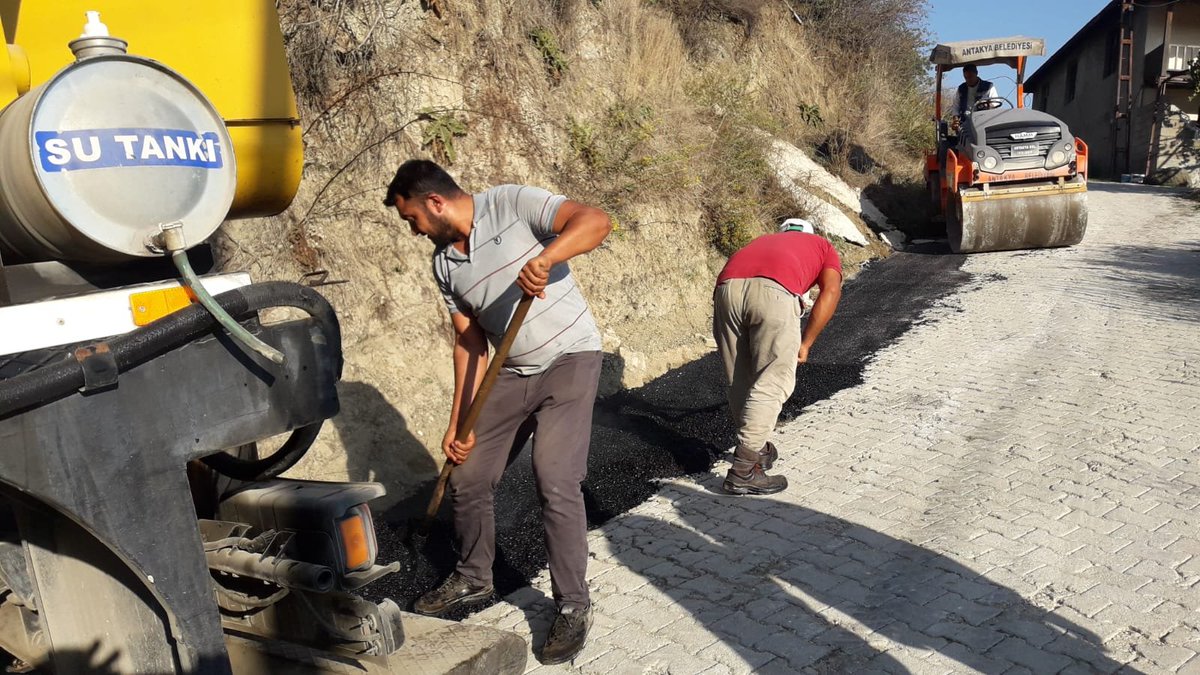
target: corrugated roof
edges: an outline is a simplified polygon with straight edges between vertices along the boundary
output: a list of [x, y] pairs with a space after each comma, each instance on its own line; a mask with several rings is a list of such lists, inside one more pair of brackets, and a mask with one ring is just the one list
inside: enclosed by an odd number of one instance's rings
[[1112, 0], [1103, 8], [1059, 49], [1055, 52], [1031, 75], [1027, 78], [1025, 86], [1026, 90], [1036, 90], [1045, 78], [1057, 67], [1059, 63], [1068, 56], [1096, 29], [1105, 25], [1110, 21], [1119, 21], [1120, 5], [1120, 0]]

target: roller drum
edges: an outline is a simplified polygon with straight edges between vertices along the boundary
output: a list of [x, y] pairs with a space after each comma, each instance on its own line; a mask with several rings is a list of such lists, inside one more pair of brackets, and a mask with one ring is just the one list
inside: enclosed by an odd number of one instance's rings
[[1087, 222], [1087, 204], [1086, 183], [1080, 179], [1060, 185], [1056, 183], [995, 189], [986, 192], [981, 189], [965, 189], [949, 198], [946, 217], [948, 242], [955, 253], [965, 253], [1058, 247], [1076, 245], [1083, 239]]

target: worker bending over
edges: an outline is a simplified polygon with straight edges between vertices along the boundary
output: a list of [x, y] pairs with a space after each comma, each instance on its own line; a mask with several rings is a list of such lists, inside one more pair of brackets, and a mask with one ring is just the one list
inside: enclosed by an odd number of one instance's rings
[[[728, 397], [731, 415], [739, 428], [733, 462], [722, 488], [732, 494], [773, 494], [787, 488], [786, 477], [766, 475], [779, 454], [769, 439], [783, 406], [795, 389], [797, 364], [806, 362], [812, 345], [834, 313], [841, 295], [842, 272], [839, 256], [828, 240], [814, 234], [805, 221], [790, 220], [783, 225], [781, 232], [760, 237], [732, 255], [718, 277], [714, 298], [713, 332], [729, 386]], [[801, 330], [802, 305], [800, 297], [817, 284], [821, 291], [805, 327]]]

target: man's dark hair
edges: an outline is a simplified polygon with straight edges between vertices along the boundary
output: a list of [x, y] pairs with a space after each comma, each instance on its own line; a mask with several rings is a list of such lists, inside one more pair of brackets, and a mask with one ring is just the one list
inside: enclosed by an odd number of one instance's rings
[[445, 197], [453, 197], [463, 194], [463, 191], [450, 175], [434, 161], [413, 159], [402, 163], [389, 186], [383, 203], [387, 206], [394, 206], [397, 196], [407, 199], [411, 197], [436, 193]]
[[966, 64], [963, 68], [963, 72], [966, 73], [970, 72], [978, 74], [978, 67], [974, 64]]

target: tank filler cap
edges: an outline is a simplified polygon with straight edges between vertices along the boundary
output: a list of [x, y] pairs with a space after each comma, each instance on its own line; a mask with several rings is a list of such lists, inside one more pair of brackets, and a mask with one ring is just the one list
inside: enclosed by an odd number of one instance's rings
[[87, 22], [84, 27], [83, 33], [79, 37], [83, 38], [100, 37], [109, 37], [110, 34], [106, 25], [100, 21], [100, 12], [96, 11], [87, 11], [85, 14], [87, 18]]
[[79, 61], [89, 58], [109, 54], [122, 54], [127, 53], [128, 43], [124, 40], [110, 36], [108, 27], [100, 21], [100, 11], [87, 11], [85, 15], [87, 19], [81, 35], [70, 42], [69, 46]]

